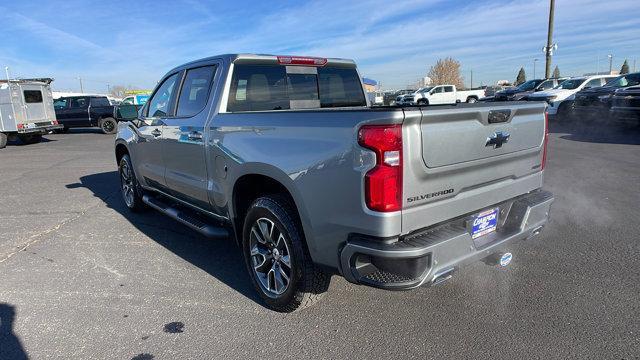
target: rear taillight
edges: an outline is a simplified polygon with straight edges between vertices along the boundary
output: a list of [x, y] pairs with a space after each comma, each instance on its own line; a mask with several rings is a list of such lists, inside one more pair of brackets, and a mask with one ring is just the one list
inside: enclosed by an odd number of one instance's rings
[[402, 125], [368, 125], [363, 127], [359, 130], [358, 141], [361, 146], [373, 150], [376, 154], [376, 166], [365, 174], [365, 200], [368, 208], [375, 211], [385, 212], [389, 212], [401, 210], [402, 206], [402, 173], [403, 169], [402, 152]]
[[547, 154], [548, 140], [549, 128], [548, 130], [549, 125], [548, 118], [548, 114], [549, 113], [545, 112], [545, 125], [544, 136], [543, 153], [542, 157], [541, 170], [544, 170], [546, 163]]
[[24, 124], [17, 124], [17, 129], [24, 129]]

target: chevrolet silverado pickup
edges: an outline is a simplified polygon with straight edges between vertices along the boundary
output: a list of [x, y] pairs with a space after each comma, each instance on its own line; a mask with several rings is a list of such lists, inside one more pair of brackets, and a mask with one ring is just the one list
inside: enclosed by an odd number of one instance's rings
[[474, 90], [458, 90], [455, 85], [440, 85], [436, 86], [432, 86], [419, 89], [413, 93], [396, 98], [396, 104], [401, 105], [429, 105], [454, 104], [462, 102], [473, 103], [484, 97], [484, 89]]
[[423, 107], [419, 106], [369, 107], [355, 63], [350, 60], [307, 57], [236, 54], [216, 56], [184, 64], [166, 73], [135, 120], [119, 123], [114, 147], [123, 201], [132, 212], [151, 207], [210, 238], [231, 238], [238, 244], [253, 285], [267, 307], [287, 313], [314, 303], [327, 290], [332, 275], [341, 275], [350, 282], [391, 290], [404, 290], [443, 282], [466, 263], [499, 257], [503, 266], [511, 260], [510, 248], [515, 241], [535, 237], [547, 223], [553, 195], [542, 189], [546, 156], [547, 128], [544, 102], [482, 103]]

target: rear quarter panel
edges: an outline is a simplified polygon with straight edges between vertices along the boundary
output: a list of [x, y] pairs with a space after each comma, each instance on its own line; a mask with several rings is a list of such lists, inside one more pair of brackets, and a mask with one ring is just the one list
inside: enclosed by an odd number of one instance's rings
[[255, 112], [218, 114], [212, 121], [209, 131], [213, 163], [207, 165], [212, 169], [229, 168], [225, 179], [220, 179], [222, 172], [217, 169], [216, 173], [220, 186], [213, 188], [213, 203], [221, 210], [230, 206], [234, 183], [242, 176], [248, 174], [258, 174], [270, 177], [278, 181], [288, 189], [294, 199], [303, 225], [308, 246], [315, 262], [333, 267], [337, 266], [338, 249], [350, 233], [362, 233], [377, 236], [393, 236], [400, 232], [400, 212], [384, 214], [370, 212], [364, 204], [363, 174], [375, 165], [375, 158], [372, 152], [361, 148], [357, 143], [357, 132], [360, 126], [366, 123], [400, 123], [403, 118], [403, 110], [328, 110]]

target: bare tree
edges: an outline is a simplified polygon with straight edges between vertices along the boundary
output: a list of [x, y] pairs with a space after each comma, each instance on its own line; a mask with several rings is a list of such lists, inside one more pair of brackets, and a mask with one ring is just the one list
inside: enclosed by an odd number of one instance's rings
[[629, 72], [629, 67], [627, 59], [625, 59], [620, 71], [620, 74], [628, 74]]
[[526, 80], [526, 76], [525, 71], [523, 67], [522, 66], [517, 75], [517, 77], [515, 83], [515, 85], [519, 85], [525, 82]]
[[454, 85], [458, 88], [464, 88], [463, 78], [460, 73], [460, 68], [461, 66], [459, 62], [453, 58], [447, 57], [448, 58], [438, 60], [435, 65], [430, 68], [428, 76], [432, 81], [432, 85], [443, 85], [445, 84]]

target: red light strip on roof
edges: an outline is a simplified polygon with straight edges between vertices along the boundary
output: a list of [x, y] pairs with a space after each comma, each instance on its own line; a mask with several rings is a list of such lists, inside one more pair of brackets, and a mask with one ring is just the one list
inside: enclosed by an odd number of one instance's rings
[[324, 66], [327, 62], [326, 58], [305, 57], [293, 56], [277, 56], [278, 63], [284, 65], [294, 65], [317, 66]]

